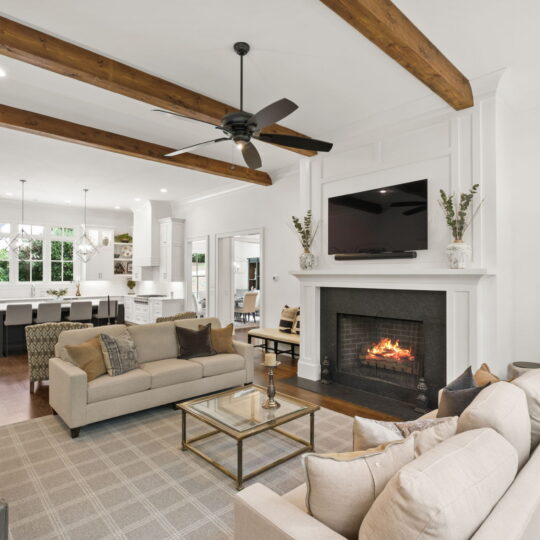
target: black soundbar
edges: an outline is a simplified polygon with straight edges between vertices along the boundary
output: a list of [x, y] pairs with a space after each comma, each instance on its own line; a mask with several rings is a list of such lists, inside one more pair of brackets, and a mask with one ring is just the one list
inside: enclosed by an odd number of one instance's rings
[[417, 257], [417, 251], [404, 251], [402, 252], [377, 252], [369, 253], [343, 254], [337, 254], [334, 256], [336, 261], [358, 260], [389, 259], [411, 259]]

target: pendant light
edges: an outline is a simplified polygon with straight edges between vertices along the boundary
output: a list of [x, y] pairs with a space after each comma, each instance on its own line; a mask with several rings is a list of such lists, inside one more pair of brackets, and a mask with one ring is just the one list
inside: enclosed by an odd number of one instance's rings
[[34, 239], [26, 229], [24, 211], [25, 200], [24, 197], [26, 179], [20, 179], [21, 187], [21, 223], [19, 227], [19, 231], [11, 238], [8, 248], [18, 256], [23, 255], [28, 255], [28, 259]]
[[81, 236], [76, 243], [76, 247], [75, 251], [77, 256], [81, 261], [85, 263], [89, 261], [98, 251], [96, 247], [87, 234], [87, 195], [88, 189], [84, 187], [84, 219], [83, 232]]

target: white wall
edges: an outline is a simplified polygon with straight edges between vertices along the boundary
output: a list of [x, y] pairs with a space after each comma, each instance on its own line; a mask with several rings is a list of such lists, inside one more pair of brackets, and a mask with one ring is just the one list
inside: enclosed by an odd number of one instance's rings
[[[75, 234], [77, 239], [83, 220], [83, 209], [66, 205], [55, 205], [32, 202], [26, 202], [25, 207], [25, 220], [27, 224], [34, 225], [75, 227], [79, 232]], [[123, 211], [111, 211], [89, 208], [87, 212], [87, 221], [88, 227], [102, 227], [113, 228], [116, 234], [131, 232], [133, 221], [132, 213]], [[82, 283], [81, 290], [82, 295], [119, 294], [126, 294], [128, 290], [125, 284], [125, 277], [117, 277], [110, 281], [89, 281]], [[0, 199], [0, 222], [20, 223], [21, 205], [20, 200]], [[13, 298], [30, 296], [30, 284], [9, 282], [11, 283], [0, 283], [0, 298]], [[36, 285], [36, 295], [40, 296], [47, 289], [51, 287], [50, 283], [43, 282]], [[74, 277], [81, 275], [80, 262], [76, 259], [74, 263]], [[75, 294], [75, 288], [72, 284], [69, 288], [69, 294]]]
[[299, 289], [297, 279], [289, 275], [289, 271], [298, 267], [298, 259], [301, 249], [288, 225], [292, 215], [298, 215], [301, 210], [298, 173], [272, 179], [274, 183], [271, 187], [250, 186], [244, 189], [220, 196], [196, 202], [172, 209], [174, 216], [186, 218], [186, 239], [208, 235], [210, 239], [209, 267], [210, 277], [210, 313], [215, 314], [215, 271], [216, 235], [228, 233], [239, 233], [251, 231], [255, 229], [263, 229], [262, 273], [262, 301], [263, 323], [268, 326], [277, 326], [283, 304], [299, 305]]

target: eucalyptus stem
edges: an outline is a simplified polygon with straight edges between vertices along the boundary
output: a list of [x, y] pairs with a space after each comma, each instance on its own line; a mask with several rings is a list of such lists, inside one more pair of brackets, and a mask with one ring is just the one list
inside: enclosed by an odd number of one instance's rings
[[318, 230], [318, 224], [314, 226], [313, 223], [311, 210], [308, 211], [301, 221], [297, 216], [292, 216], [293, 230], [297, 235], [302, 246], [306, 252], [309, 252], [315, 237]]
[[466, 231], [470, 226], [483, 201], [482, 200], [470, 217], [469, 216], [470, 209], [474, 196], [478, 191], [479, 184], [475, 184], [467, 193], [460, 193], [458, 197], [454, 194], [449, 195], [444, 190], [440, 189], [440, 198], [439, 203], [445, 215], [446, 222], [452, 233], [453, 238], [455, 242], [461, 242]]

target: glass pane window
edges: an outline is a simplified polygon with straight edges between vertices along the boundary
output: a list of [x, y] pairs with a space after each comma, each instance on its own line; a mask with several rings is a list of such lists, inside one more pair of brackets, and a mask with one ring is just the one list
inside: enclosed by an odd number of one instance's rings
[[[9, 242], [9, 238], [4, 237], [0, 237], [0, 282], [9, 282], [9, 247], [8, 249]], [[2, 226], [0, 223], [0, 228]]]
[[[31, 242], [30, 246], [19, 251], [18, 260], [18, 267], [19, 281], [43, 281], [43, 240], [38, 239]], [[43, 231], [42, 226], [40, 231]]]
[[0, 234], [9, 234], [11, 231], [11, 227], [9, 223], [0, 223]]
[[74, 235], [74, 229], [70, 227], [52, 227], [51, 226], [50, 231], [51, 236], [56, 237], [73, 237]]
[[44, 231], [44, 227], [43, 226], [35, 225], [30, 225], [26, 224], [24, 225], [18, 225], [18, 231], [20, 232], [24, 229], [25, 232], [33, 236], [42, 236]]
[[73, 242], [71, 241], [51, 240], [51, 281], [73, 281]]

